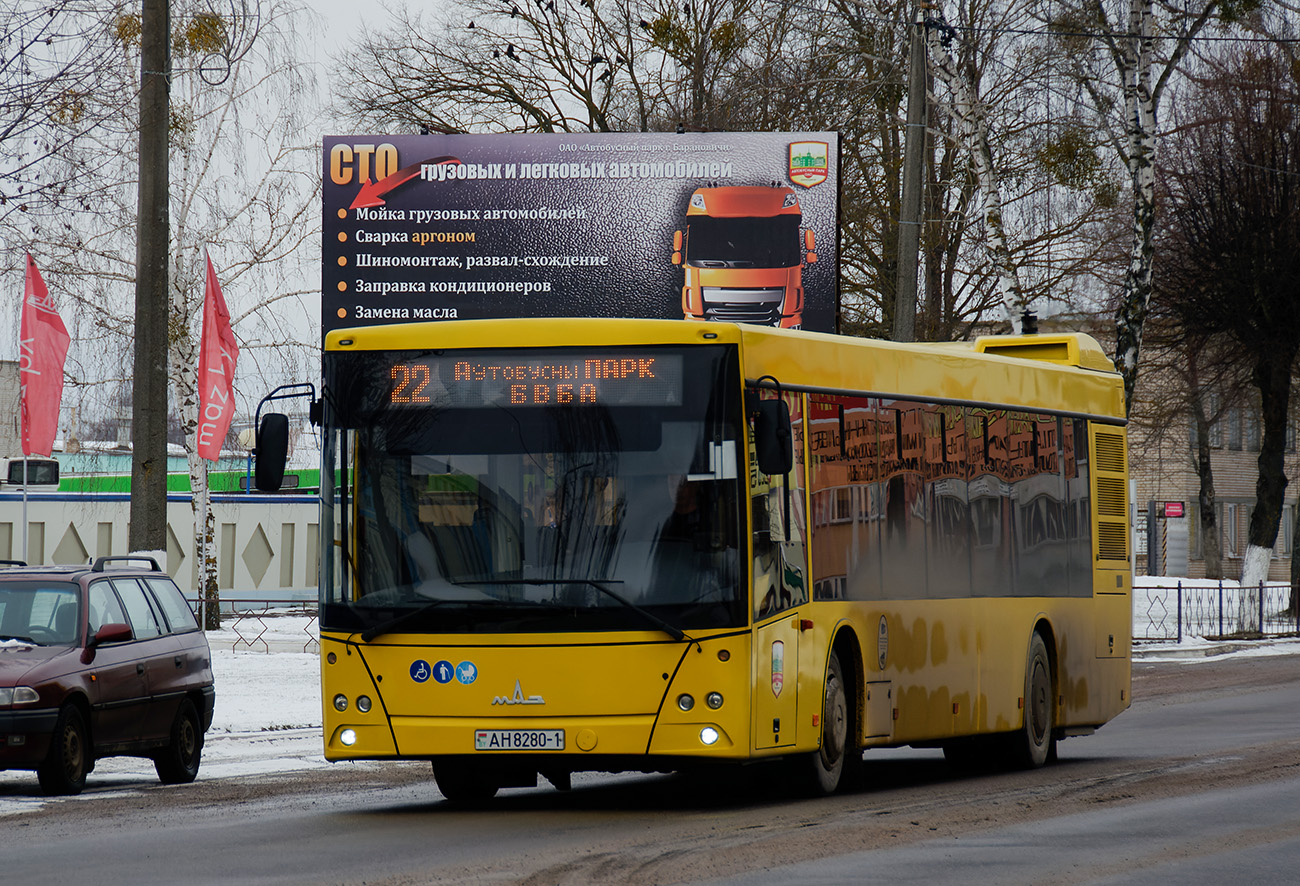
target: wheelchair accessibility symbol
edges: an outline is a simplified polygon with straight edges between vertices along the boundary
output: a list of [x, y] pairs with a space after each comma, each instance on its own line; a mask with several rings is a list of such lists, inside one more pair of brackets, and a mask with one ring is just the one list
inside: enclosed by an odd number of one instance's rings
[[427, 662], [423, 660], [415, 660], [410, 667], [410, 675], [412, 680], [417, 683], [423, 683], [427, 681], [431, 675], [431, 671]]

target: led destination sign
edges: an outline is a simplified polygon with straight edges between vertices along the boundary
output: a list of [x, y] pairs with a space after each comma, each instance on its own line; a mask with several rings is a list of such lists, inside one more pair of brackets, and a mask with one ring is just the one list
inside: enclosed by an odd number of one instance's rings
[[390, 365], [390, 405], [396, 408], [505, 406], [524, 407], [556, 407], [594, 405], [617, 406], [677, 406], [682, 404], [683, 360], [680, 354], [624, 353], [583, 354], [570, 352], [539, 355], [532, 351], [527, 357], [459, 355], [404, 360]]

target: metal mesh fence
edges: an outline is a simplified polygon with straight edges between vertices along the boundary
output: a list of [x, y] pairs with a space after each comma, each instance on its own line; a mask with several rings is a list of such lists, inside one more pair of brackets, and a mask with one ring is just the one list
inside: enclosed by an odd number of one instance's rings
[[1264, 584], [1244, 589], [1233, 583], [1177, 583], [1173, 585], [1144, 585], [1140, 580], [1134, 587], [1133, 635], [1134, 641], [1166, 641], [1181, 642], [1184, 637], [1225, 638], [1284, 636], [1300, 634], [1300, 616], [1291, 606], [1292, 590], [1287, 583]]

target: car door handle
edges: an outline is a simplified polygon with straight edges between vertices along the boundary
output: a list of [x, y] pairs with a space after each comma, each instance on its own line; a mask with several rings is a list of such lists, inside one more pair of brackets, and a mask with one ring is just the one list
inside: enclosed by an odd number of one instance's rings
[[145, 671], [145, 667], [143, 663], [137, 663], [137, 675], [143, 675]]
[[184, 659], [180, 656], [176, 656], [174, 659], [175, 668], [180, 669], [184, 669]]

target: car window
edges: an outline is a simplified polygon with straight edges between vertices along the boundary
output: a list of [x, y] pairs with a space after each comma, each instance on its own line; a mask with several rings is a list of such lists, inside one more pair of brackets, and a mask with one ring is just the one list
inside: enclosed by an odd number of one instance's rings
[[0, 582], [0, 636], [26, 639], [41, 645], [74, 645], [78, 640], [78, 601], [77, 586], [69, 582], [51, 582], [36, 580]]
[[172, 632], [176, 633], [196, 630], [198, 625], [194, 615], [183, 595], [173, 582], [166, 579], [150, 577], [144, 580], [152, 591]]
[[148, 639], [160, 636], [164, 632], [161, 621], [149, 596], [139, 582], [133, 578], [113, 578], [112, 583], [124, 605], [136, 639]]
[[92, 636], [102, 627], [107, 624], [130, 624], [122, 608], [120, 601], [107, 580], [90, 584], [89, 592], [89, 615], [90, 635]]

